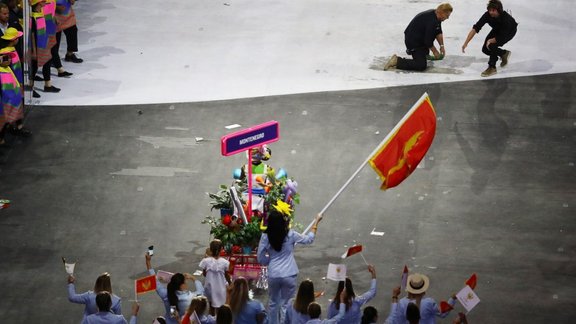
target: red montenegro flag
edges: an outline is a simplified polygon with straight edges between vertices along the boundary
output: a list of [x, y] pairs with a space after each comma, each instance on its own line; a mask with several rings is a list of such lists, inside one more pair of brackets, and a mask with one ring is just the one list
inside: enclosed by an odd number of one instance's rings
[[150, 291], [156, 290], [156, 277], [155, 275], [151, 275], [146, 277], [140, 278], [135, 280], [135, 286], [136, 294], [141, 294], [146, 293]]
[[428, 150], [432, 143], [435, 134], [436, 126], [436, 115], [433, 107], [426, 92], [420, 99], [394, 128], [368, 161], [372, 167], [378, 174], [383, 182], [380, 189], [385, 190], [397, 186], [413, 172]]

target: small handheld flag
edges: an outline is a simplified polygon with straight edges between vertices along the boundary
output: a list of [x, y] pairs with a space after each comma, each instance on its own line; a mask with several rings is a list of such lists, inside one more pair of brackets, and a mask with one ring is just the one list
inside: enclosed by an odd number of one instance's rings
[[474, 290], [477, 284], [477, 277], [475, 273], [471, 275], [471, 277], [464, 283], [468, 286], [473, 290]]
[[478, 297], [472, 289], [467, 285], [460, 291], [456, 294], [457, 299], [468, 312], [472, 310], [480, 301], [479, 297]]
[[62, 256], [63, 265], [64, 263], [65, 270], [68, 275], [73, 275], [75, 267], [75, 263], [66, 263], [66, 259], [63, 257]]
[[136, 300], [137, 302], [137, 298], [138, 294], [141, 294], [146, 293], [150, 291], [156, 290], [157, 287], [156, 282], [156, 275], [151, 275], [146, 277], [140, 278], [135, 280], [135, 292]]
[[170, 282], [171, 278], [174, 274], [174, 273], [169, 272], [161, 270], [158, 270], [157, 274], [156, 275], [159, 281], [166, 283]]
[[357, 253], [362, 252], [363, 248], [363, 246], [361, 245], [355, 245], [351, 247], [342, 255], [342, 259], [344, 259], [353, 255]]
[[198, 316], [195, 310], [190, 317], [191, 323], [200, 324], [202, 324], [199, 317]]
[[328, 279], [335, 281], [345, 281], [346, 277], [346, 266], [343, 264], [334, 264], [330, 263], [328, 267], [327, 278]]
[[401, 280], [401, 291], [403, 291], [406, 289], [408, 276], [409, 271], [406, 265], [405, 265], [402, 273]]
[[452, 310], [453, 310], [453, 305], [452, 307], [449, 303], [445, 301], [441, 301], [439, 306], [440, 308], [440, 312], [442, 313], [446, 313]]
[[340, 258], [344, 259], [358, 253], [360, 253], [361, 256], [366, 265], [368, 265], [368, 264], [362, 253], [363, 247], [362, 245], [355, 245], [351, 247], [342, 255], [342, 257]]

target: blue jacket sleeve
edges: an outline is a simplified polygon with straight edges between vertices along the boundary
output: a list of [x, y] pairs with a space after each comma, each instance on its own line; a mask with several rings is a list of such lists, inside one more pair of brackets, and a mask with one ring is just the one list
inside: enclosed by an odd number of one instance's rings
[[293, 231], [293, 232], [295, 236], [295, 243], [300, 244], [309, 244], [313, 243], [315, 238], [315, 234], [312, 232], [308, 232], [308, 233], [304, 235], [299, 233], [295, 231]]
[[73, 283], [69, 283], [68, 286], [68, 300], [73, 303], [82, 304], [87, 304], [89, 301], [89, 292], [86, 292], [82, 294], [76, 294], [75, 289], [75, 287]]
[[259, 263], [263, 265], [268, 265], [270, 261], [270, 258], [268, 254], [267, 256], [269, 243], [268, 239], [267, 234], [263, 233], [261, 236], [257, 252], [257, 258]]
[[355, 298], [354, 302], [359, 304], [361, 306], [363, 305], [375, 297], [377, 288], [376, 289], [377, 285], [376, 279], [372, 279], [371, 282], [371, 286], [369, 290], [365, 293]]

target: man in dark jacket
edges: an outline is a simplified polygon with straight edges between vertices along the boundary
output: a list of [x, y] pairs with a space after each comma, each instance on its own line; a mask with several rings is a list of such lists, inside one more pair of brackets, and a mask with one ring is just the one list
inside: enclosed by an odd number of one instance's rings
[[[448, 19], [453, 10], [452, 6], [448, 3], [442, 3], [435, 9], [431, 9], [420, 13], [413, 18], [404, 32], [405, 36], [405, 44], [407, 49], [407, 53], [411, 55], [412, 59], [399, 58], [394, 54], [385, 65], [384, 70], [387, 70], [392, 67], [396, 67], [397, 69], [421, 71], [425, 70], [427, 66], [427, 56], [430, 50], [436, 59], [439, 59], [445, 55], [444, 42], [441, 25], [442, 21]], [[434, 40], [438, 41], [440, 47], [439, 51], [434, 45]]]
[[489, 56], [488, 67], [485, 71], [480, 74], [485, 77], [497, 74], [496, 63], [501, 57], [501, 67], [506, 66], [512, 52], [499, 48], [511, 40], [515, 36], [517, 29], [517, 23], [511, 15], [503, 10], [503, 6], [500, 0], [489, 0], [487, 7], [487, 12], [484, 13], [476, 24], [471, 29], [462, 47], [463, 54], [467, 46], [471, 40], [481, 29], [486, 24], [493, 28], [488, 34], [482, 46], [482, 52]]

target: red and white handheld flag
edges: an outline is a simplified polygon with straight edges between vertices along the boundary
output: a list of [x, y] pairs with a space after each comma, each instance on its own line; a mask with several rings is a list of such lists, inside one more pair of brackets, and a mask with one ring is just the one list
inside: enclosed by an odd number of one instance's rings
[[402, 273], [401, 280], [401, 291], [404, 291], [407, 285], [407, 283], [408, 275], [409, 271], [406, 265], [405, 265]]
[[342, 259], [344, 259], [358, 253], [362, 252], [363, 248], [363, 246], [361, 245], [355, 245], [353, 246], [348, 248], [348, 250], [342, 255]]
[[477, 284], [477, 277], [475, 273], [471, 275], [471, 277], [464, 283], [468, 286], [473, 290], [474, 290]]

